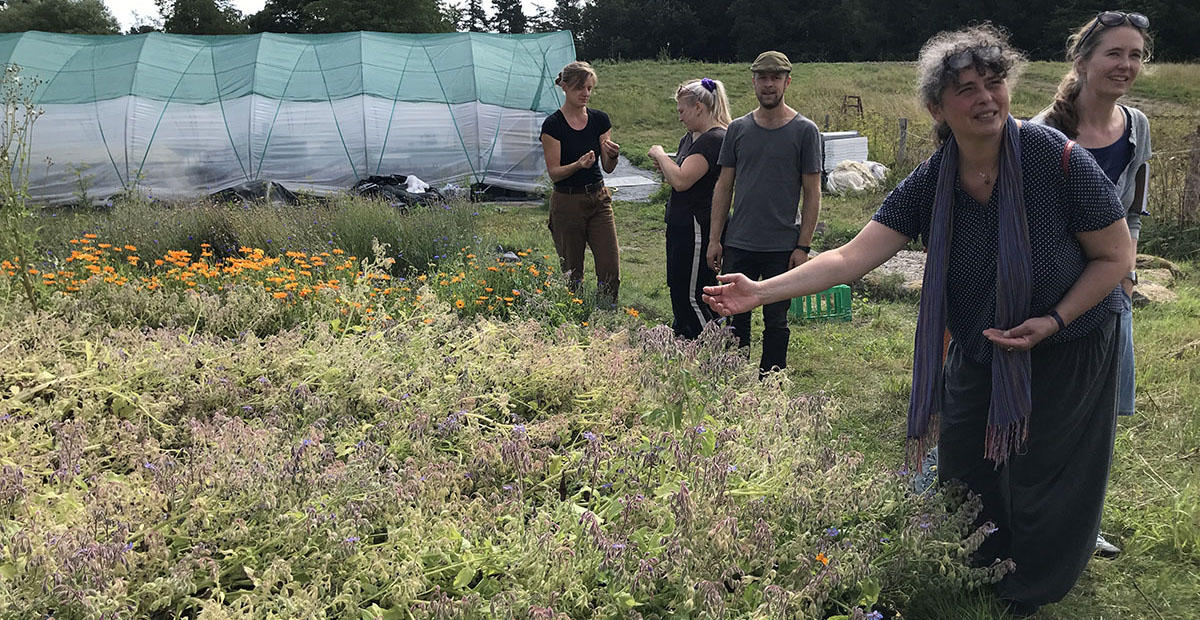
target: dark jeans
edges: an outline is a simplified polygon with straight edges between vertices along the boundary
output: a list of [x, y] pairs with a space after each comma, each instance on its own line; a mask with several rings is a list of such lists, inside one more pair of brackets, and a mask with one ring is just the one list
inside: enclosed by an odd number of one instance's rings
[[[790, 334], [787, 319], [790, 299], [763, 306], [763, 318], [764, 324], [762, 356], [760, 362], [760, 371], [765, 373], [771, 370], [786, 368], [788, 345]], [[792, 251], [758, 252], [725, 246], [722, 265], [722, 273], [742, 273], [752, 280], [766, 279], [786, 272]], [[732, 316], [733, 331], [740, 347], [749, 347], [751, 340], [751, 314], [749, 312]]]
[[945, 368], [944, 406], [940, 424], [938, 475], [942, 481], [959, 479], [983, 499], [982, 520], [992, 520], [998, 528], [980, 550], [984, 558], [1014, 558], [1017, 571], [1003, 579], [996, 587], [1001, 597], [1041, 606], [1062, 599], [1080, 577], [1095, 547], [1115, 439], [1118, 357], [1117, 320], [1116, 314], [1083, 338], [1067, 343], [1038, 345], [1031, 351], [1032, 405], [1027, 441], [998, 469], [983, 456], [992, 383], [990, 363], [982, 364], [967, 358], [952, 340]]
[[717, 316], [701, 298], [703, 286], [716, 286], [715, 273], [708, 267], [706, 255], [708, 246], [709, 223], [706, 218], [698, 219], [693, 217], [692, 226], [682, 226], [668, 225], [666, 232], [666, 273], [674, 317], [673, 328], [677, 336], [694, 339], [698, 337], [706, 324]]

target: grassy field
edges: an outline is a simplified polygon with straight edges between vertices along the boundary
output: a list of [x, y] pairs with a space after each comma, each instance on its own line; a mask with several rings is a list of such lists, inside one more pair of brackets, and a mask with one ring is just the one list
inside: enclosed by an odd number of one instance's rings
[[[681, 134], [674, 108], [673, 94], [678, 83], [703, 76], [724, 81], [734, 117], [750, 111], [755, 104], [748, 68], [744, 65], [699, 63], [680, 61], [636, 61], [632, 62], [601, 62], [596, 65], [599, 80], [591, 105], [609, 113], [614, 125], [614, 138], [618, 138], [627, 154], [642, 155], [651, 144], [675, 145]], [[927, 112], [917, 102], [914, 85], [914, 66], [910, 63], [808, 63], [795, 65], [787, 95], [787, 103], [825, 128], [825, 117], [829, 116], [829, 129], [860, 128], [873, 114], [890, 119], [909, 118], [910, 137], [927, 138], [931, 123]], [[1149, 66], [1137, 81], [1129, 97], [1129, 103], [1143, 110], [1154, 120], [1179, 117], [1200, 118], [1200, 64], [1165, 64]], [[1012, 113], [1019, 118], [1030, 118], [1051, 102], [1059, 79], [1067, 67], [1064, 63], [1038, 62], [1029, 64], [1013, 93]], [[1180, 136], [1195, 130], [1195, 125], [1180, 127], [1173, 123], [1152, 122], [1155, 143], [1171, 146]], [[861, 96], [866, 119], [860, 121], [855, 110], [843, 115], [842, 104], [844, 95]], [[882, 151], [879, 162], [892, 163]]]

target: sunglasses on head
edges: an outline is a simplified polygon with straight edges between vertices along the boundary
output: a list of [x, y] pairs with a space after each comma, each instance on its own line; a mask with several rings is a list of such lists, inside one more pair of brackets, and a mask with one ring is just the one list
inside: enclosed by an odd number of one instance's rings
[[988, 62], [992, 62], [1001, 58], [1002, 52], [999, 46], [995, 45], [976, 47], [967, 49], [949, 56], [945, 60], [945, 65], [952, 70], [961, 70], [973, 65], [977, 61]]
[[1079, 39], [1080, 43], [1087, 40], [1090, 35], [1101, 25], [1110, 28], [1123, 25], [1127, 22], [1132, 26], [1140, 30], [1146, 30], [1149, 26], [1149, 19], [1143, 14], [1134, 12], [1129, 13], [1114, 11], [1106, 11], [1098, 14], [1089, 27]]

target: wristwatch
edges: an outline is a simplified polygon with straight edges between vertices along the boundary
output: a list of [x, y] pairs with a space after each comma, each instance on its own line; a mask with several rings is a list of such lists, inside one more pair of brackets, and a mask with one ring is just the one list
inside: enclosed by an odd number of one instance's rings
[[1138, 282], [1138, 276], [1136, 270], [1131, 270], [1124, 278], [1131, 281], [1133, 285], [1137, 286]]
[[796, 249], [801, 250], [806, 254], [812, 253], [811, 252], [811, 246], [801, 245], [797, 245]]

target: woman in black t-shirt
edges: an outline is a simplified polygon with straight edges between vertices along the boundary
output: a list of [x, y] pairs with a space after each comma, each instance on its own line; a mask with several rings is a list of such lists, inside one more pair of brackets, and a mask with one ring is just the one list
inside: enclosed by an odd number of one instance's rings
[[705, 261], [709, 236], [712, 195], [720, 170], [717, 160], [727, 127], [731, 121], [728, 101], [721, 81], [704, 78], [683, 83], [676, 92], [677, 112], [687, 131], [681, 138], [674, 161], [668, 156], [661, 145], [652, 146], [648, 154], [672, 188], [666, 209], [666, 271], [674, 317], [673, 328], [677, 336], [696, 338], [715, 314], [702, 299], [703, 287], [716, 285], [715, 274]]
[[567, 274], [573, 290], [577, 290], [583, 276], [585, 246], [591, 247], [597, 270], [597, 292], [601, 299], [615, 306], [620, 284], [618, 246], [610, 190], [604, 186], [600, 167], [610, 174], [615, 168], [620, 146], [611, 140], [611, 122], [604, 112], [586, 107], [598, 78], [587, 62], [572, 62], [561, 71], [555, 81], [565, 92], [564, 104], [543, 122], [541, 140], [549, 176], [554, 183], [548, 225], [552, 235], [562, 270]]

